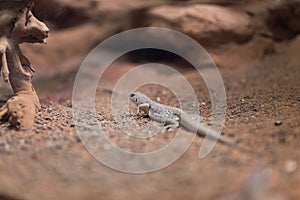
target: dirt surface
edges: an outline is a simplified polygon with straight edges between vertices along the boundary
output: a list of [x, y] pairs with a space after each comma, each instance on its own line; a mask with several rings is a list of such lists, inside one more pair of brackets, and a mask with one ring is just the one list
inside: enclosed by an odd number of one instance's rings
[[[47, 95], [41, 95], [43, 108], [36, 120], [36, 128], [31, 131], [14, 131], [5, 124], [1, 125], [0, 148], [1, 155], [0, 166], [1, 174], [0, 191], [3, 195], [17, 199], [130, 199], [152, 199], [156, 197], [167, 199], [180, 199], [184, 198], [195, 199], [225, 199], [242, 192], [248, 179], [255, 171], [266, 170], [270, 172], [267, 182], [269, 186], [266, 192], [271, 195], [279, 196], [283, 199], [299, 199], [300, 176], [299, 169], [290, 169], [293, 163], [299, 164], [300, 158], [298, 148], [300, 144], [299, 136], [300, 132], [299, 120], [300, 112], [299, 67], [292, 62], [288, 55], [271, 55], [258, 63], [240, 63], [240, 68], [220, 68], [226, 87], [228, 106], [224, 131], [224, 135], [234, 139], [238, 139], [244, 145], [252, 149], [255, 153], [244, 154], [217, 143], [212, 152], [204, 159], [198, 159], [198, 151], [203, 140], [197, 138], [187, 152], [173, 164], [156, 172], [136, 175], [119, 172], [105, 166], [93, 158], [82, 145], [74, 127], [74, 123], [72, 119], [70, 95], [66, 95], [72, 88], [64, 88], [65, 94], [52, 99]], [[110, 138], [122, 146], [126, 146], [130, 149], [138, 149], [130, 138], [122, 136], [122, 132], [118, 131], [111, 116], [109, 107], [105, 106], [110, 100], [110, 93], [106, 90], [99, 89], [97, 95], [97, 111], [101, 122]], [[186, 69], [183, 73], [191, 82], [198, 96], [199, 102], [204, 102], [200, 109], [204, 117], [209, 117], [210, 111], [210, 100], [203, 83], [199, 79], [198, 73], [192, 69]], [[172, 106], [176, 105], [176, 99], [164, 88], [149, 85], [149, 89], [145, 91], [152, 99], [160, 95], [161, 101]], [[136, 64], [128, 62], [121, 61], [115, 63], [113, 73], [108, 71], [108, 82], [106, 87], [113, 86], [113, 82], [122, 74]], [[164, 144], [168, 142], [171, 136], [164, 136], [162, 132], [153, 139], [160, 144]], [[120, 67], [126, 65], [127, 69]]]
[[[227, 100], [227, 110], [223, 135], [251, 149], [252, 153], [243, 153], [218, 143], [209, 155], [203, 159], [198, 159], [198, 152], [204, 139], [197, 136], [186, 153], [171, 165], [155, 172], [140, 174], [130, 174], [114, 170], [96, 160], [83, 145], [76, 131], [72, 113], [72, 89], [78, 67], [88, 52], [100, 41], [111, 35], [111, 25], [99, 26], [87, 24], [62, 30], [55, 30], [50, 36], [48, 44], [43, 46], [24, 46], [26, 54], [38, 68], [34, 83], [41, 100], [42, 109], [35, 121], [35, 129], [16, 131], [5, 123], [0, 125], [0, 199], [156, 199], [263, 199], [296, 200], [300, 199], [300, 150], [300, 73], [299, 66], [300, 36], [288, 41], [275, 42], [264, 36], [256, 36], [245, 44], [231, 43], [209, 49], [209, 53], [217, 64], [222, 76], [226, 90]], [[138, 140], [127, 136], [117, 127], [111, 111], [111, 93], [116, 83], [123, 74], [141, 63], [134, 62], [126, 56], [111, 64], [97, 90], [96, 99], [97, 120], [103, 128], [105, 135], [115, 144], [127, 150], [138, 152], [157, 149], [167, 144], [174, 137], [176, 130], [166, 133], [160, 132], [152, 139]], [[211, 116], [211, 102], [206, 86], [197, 71], [189, 66], [184, 61], [166, 62], [178, 70], [189, 80], [197, 95], [200, 105], [199, 109], [205, 120], [209, 121]], [[148, 85], [139, 89], [153, 99], [159, 98], [162, 103], [172, 106], [178, 106], [178, 102], [174, 95], [167, 88], [156, 85]], [[10, 89], [1, 82], [1, 106], [11, 94]], [[143, 118], [127, 122], [131, 125], [139, 126], [149, 123], [149, 119]], [[82, 31], [83, 27], [93, 34], [89, 37]], [[176, 84], [176, 76], [170, 75], [170, 79]], [[135, 112], [132, 106], [131, 115]], [[73, 40], [69, 36], [72, 31]]]

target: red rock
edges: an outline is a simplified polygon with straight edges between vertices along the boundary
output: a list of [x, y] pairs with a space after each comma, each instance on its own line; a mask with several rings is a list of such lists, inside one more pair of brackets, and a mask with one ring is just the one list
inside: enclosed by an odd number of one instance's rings
[[232, 42], [243, 43], [248, 41], [252, 36], [251, 18], [246, 13], [241, 10], [213, 5], [192, 5], [187, 7], [171, 6], [163, 6], [150, 10], [148, 14], [148, 21], [146, 25], [164, 27], [174, 29], [189, 35], [204, 45], [214, 45]]

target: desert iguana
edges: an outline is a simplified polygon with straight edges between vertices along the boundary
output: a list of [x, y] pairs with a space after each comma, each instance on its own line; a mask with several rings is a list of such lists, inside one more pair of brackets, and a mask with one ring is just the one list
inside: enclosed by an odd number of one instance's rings
[[235, 142], [230, 140], [219, 134], [215, 131], [209, 128], [204, 124], [192, 119], [188, 114], [180, 109], [173, 107], [167, 106], [153, 101], [145, 95], [139, 92], [135, 92], [130, 94], [129, 96], [131, 100], [134, 104], [138, 106], [138, 114], [143, 114], [150, 117], [150, 119], [159, 122], [163, 123], [169, 127], [177, 127], [181, 126], [190, 131], [196, 133], [201, 136], [206, 136], [211, 139], [216, 140], [222, 143], [232, 147], [237, 147], [238, 149], [245, 150], [244, 148], [240, 146]]

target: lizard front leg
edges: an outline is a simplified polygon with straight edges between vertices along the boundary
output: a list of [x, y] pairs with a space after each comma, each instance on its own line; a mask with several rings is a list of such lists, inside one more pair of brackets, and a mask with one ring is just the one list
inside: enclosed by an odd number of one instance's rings
[[139, 117], [141, 117], [148, 116], [149, 114], [150, 105], [146, 103], [144, 103], [140, 105], [137, 107], [137, 113]]

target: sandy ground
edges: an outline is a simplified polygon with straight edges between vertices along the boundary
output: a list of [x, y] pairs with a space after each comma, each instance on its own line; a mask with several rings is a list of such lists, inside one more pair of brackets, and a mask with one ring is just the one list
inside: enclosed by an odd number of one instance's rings
[[[299, 83], [300, 71], [296, 51], [299, 44], [284, 45], [284, 50], [279, 44], [275, 53], [261, 59], [251, 60], [237, 59], [234, 55], [235, 47], [223, 54], [212, 53], [213, 58], [217, 61], [223, 59], [228, 67], [219, 67], [225, 84], [227, 97], [227, 113], [223, 134], [227, 137], [236, 140], [253, 151], [253, 153], [243, 153], [218, 143], [211, 153], [203, 159], [198, 159], [198, 151], [204, 139], [196, 137], [192, 145], [184, 155], [171, 165], [156, 172], [141, 174], [130, 174], [117, 171], [103, 165], [88, 153], [76, 132], [72, 114], [71, 95], [75, 72], [72, 70], [51, 76], [52, 78], [45, 79], [46, 74], [36, 77], [35, 84], [40, 95], [43, 107], [36, 119], [36, 127], [32, 130], [18, 132], [4, 124], [0, 125], [0, 199], [142, 199], [265, 199], [264, 195], [274, 199], [287, 199], [296, 200], [300, 198], [300, 154], [298, 150], [300, 145], [300, 92]], [[110, 103], [111, 95], [110, 91], [120, 76], [138, 64], [126, 60], [121, 60], [113, 64], [104, 77], [105, 84], [99, 86], [96, 96], [96, 108], [99, 115], [98, 121], [103, 125], [106, 134], [111, 141], [127, 149], [138, 151], [143, 151], [143, 147], [155, 148], [167, 144], [174, 135], [174, 131], [170, 133], [160, 133], [151, 140], [145, 140], [138, 142], [126, 136], [116, 127], [111, 112]], [[205, 119], [209, 119], [210, 115], [211, 102], [204, 83], [198, 73], [194, 69], [180, 65], [179, 70], [192, 84], [200, 102], [200, 110]], [[172, 94], [165, 88], [154, 85], [141, 89], [152, 98], [160, 97], [162, 102], [171, 106], [177, 106], [178, 102]], [[147, 119], [140, 119], [135, 122], [141, 126], [150, 121]], [[246, 197], [249, 192], [256, 195], [262, 195], [257, 198]], [[264, 173], [255, 180], [256, 174]], [[9, 92], [1, 97], [3, 101]]]

